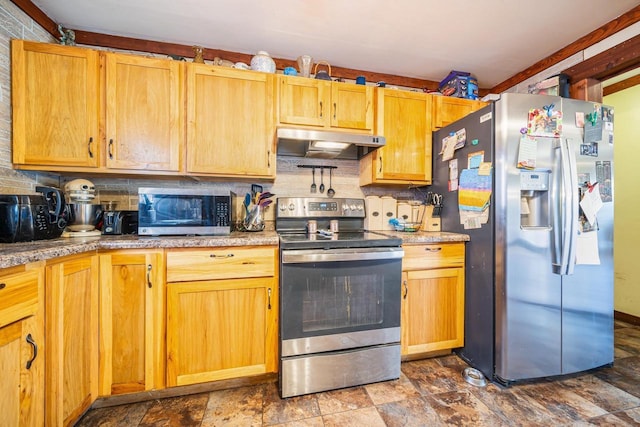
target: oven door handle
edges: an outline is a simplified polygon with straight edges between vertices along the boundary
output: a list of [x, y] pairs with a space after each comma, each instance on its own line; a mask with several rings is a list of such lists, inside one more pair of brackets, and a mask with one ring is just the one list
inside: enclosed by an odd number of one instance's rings
[[391, 248], [380, 248], [336, 249], [324, 250], [320, 249], [306, 250], [286, 250], [282, 251], [282, 264], [306, 263], [314, 262], [316, 263], [325, 262], [364, 261], [371, 260], [401, 259], [404, 255], [404, 249], [397, 247]]

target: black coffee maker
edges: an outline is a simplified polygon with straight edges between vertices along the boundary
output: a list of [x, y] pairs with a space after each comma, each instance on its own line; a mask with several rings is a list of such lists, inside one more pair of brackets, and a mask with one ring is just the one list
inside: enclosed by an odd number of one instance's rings
[[10, 243], [59, 238], [67, 224], [64, 196], [63, 192], [58, 189], [51, 187], [37, 186], [36, 191], [42, 194], [34, 195], [0, 195], [0, 236], [0, 243]]

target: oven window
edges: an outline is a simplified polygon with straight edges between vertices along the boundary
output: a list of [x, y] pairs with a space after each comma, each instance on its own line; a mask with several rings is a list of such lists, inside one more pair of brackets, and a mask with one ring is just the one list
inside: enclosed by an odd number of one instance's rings
[[401, 259], [392, 260], [327, 262], [315, 262], [281, 265], [280, 283], [281, 339], [290, 339], [386, 328], [398, 327], [400, 322]]
[[342, 276], [311, 278], [307, 278], [302, 301], [302, 332], [311, 332], [366, 325], [382, 324], [383, 320], [384, 292], [384, 276], [372, 274], [365, 274], [356, 276]]

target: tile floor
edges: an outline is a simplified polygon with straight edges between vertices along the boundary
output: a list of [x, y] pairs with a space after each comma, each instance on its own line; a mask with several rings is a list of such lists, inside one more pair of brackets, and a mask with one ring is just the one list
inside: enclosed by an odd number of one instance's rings
[[507, 389], [491, 384], [484, 388], [469, 385], [460, 377], [466, 363], [454, 355], [402, 363], [402, 377], [398, 380], [280, 400], [274, 383], [91, 410], [78, 422], [77, 426], [314, 426], [442, 426], [446, 425], [469, 426], [640, 426], [640, 328], [616, 321], [614, 366], [560, 380], [545, 380], [513, 386]]

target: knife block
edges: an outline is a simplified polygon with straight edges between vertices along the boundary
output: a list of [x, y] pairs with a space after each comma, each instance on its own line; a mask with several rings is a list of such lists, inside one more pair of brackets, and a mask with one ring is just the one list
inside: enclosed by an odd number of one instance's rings
[[433, 213], [434, 205], [427, 205], [425, 211], [423, 218], [422, 229], [423, 231], [434, 232], [441, 232], [441, 217], [432, 217]]

